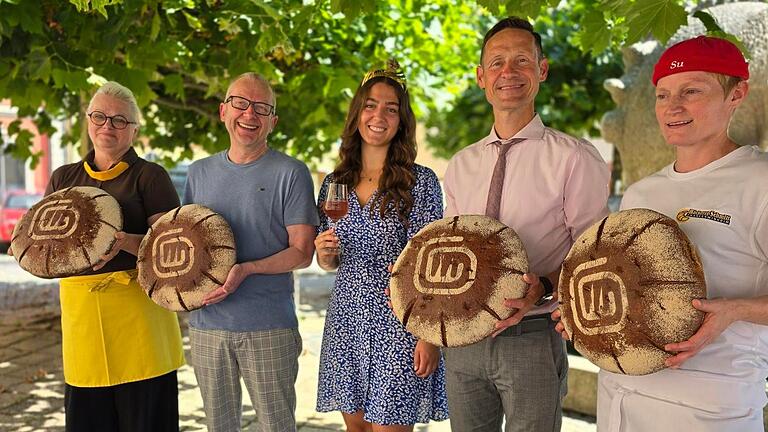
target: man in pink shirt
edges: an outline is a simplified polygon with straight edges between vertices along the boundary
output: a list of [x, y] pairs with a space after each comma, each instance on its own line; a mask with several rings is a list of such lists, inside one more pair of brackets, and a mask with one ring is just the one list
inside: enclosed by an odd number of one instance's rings
[[547, 77], [548, 63], [542, 52], [541, 39], [528, 21], [513, 17], [501, 20], [485, 36], [476, 78], [493, 109], [494, 123], [488, 136], [460, 151], [451, 159], [444, 181], [447, 204], [445, 215], [486, 214], [514, 229], [522, 239], [528, 254], [531, 273], [523, 276], [529, 287], [524, 299], [506, 301], [506, 307], [517, 310], [511, 317], [498, 323], [495, 335], [470, 346], [445, 349], [447, 387], [452, 430], [460, 431], [500, 431], [505, 417], [505, 431], [559, 431], [561, 423], [561, 401], [566, 392], [567, 359], [563, 344], [548, 314], [555, 309], [556, 300], [546, 300], [556, 287], [562, 262], [578, 235], [593, 223], [606, 215], [610, 173], [604, 161], [590, 143], [544, 126], [533, 105], [541, 83]]

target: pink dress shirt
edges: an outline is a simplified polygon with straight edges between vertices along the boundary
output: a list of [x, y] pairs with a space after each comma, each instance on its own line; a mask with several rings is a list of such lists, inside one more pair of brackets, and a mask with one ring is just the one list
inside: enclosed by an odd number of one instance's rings
[[[570, 136], [545, 126], [537, 113], [532, 120], [513, 137], [526, 140], [512, 146], [506, 156], [507, 165], [502, 194], [499, 220], [516, 231], [526, 248], [531, 271], [539, 275], [546, 275], [558, 269], [577, 237], [587, 228], [608, 213], [607, 203], [610, 174], [608, 167], [597, 151], [588, 141]], [[444, 187], [447, 204], [444, 217], [465, 214], [484, 214], [493, 170], [498, 156], [498, 146], [492, 144], [499, 139], [494, 128], [488, 136], [455, 154], [449, 163], [444, 178]], [[556, 304], [552, 303], [531, 310], [528, 315], [544, 313], [554, 310]]]

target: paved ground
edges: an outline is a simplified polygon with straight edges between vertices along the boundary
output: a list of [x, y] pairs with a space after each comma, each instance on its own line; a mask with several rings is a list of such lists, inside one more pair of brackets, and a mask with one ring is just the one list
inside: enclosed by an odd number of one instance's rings
[[[57, 304], [51, 300], [57, 298], [51, 282], [33, 278], [20, 271], [8, 257], [0, 257], [0, 431], [63, 431], [63, 382], [61, 364], [60, 316]], [[329, 277], [306, 274], [301, 277], [301, 297], [299, 315], [300, 329], [304, 342], [304, 350], [300, 359], [300, 371], [296, 387], [298, 398], [297, 416], [301, 432], [338, 431], [344, 429], [339, 413], [320, 414], [314, 411], [320, 344], [324, 319], [324, 303], [327, 298]], [[204, 431], [202, 403], [191, 366], [184, 366], [179, 372], [180, 423], [182, 431]], [[563, 430], [569, 432], [593, 432], [596, 426], [588, 420], [566, 417]], [[446, 432], [450, 430], [448, 421], [416, 426], [418, 432]], [[246, 407], [244, 413], [244, 430], [248, 430], [254, 419], [254, 413], [245, 395]], [[185, 336], [185, 349], [189, 349], [188, 340]]]

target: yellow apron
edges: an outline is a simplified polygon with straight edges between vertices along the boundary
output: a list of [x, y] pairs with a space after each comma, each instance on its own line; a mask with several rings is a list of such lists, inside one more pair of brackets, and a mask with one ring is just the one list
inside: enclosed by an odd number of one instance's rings
[[148, 298], [136, 281], [136, 270], [63, 278], [60, 283], [61, 314], [63, 342], [63, 362], [65, 381], [72, 386], [83, 387], [105, 387], [157, 377], [177, 369], [185, 363], [180, 330], [176, 314], [157, 305]]

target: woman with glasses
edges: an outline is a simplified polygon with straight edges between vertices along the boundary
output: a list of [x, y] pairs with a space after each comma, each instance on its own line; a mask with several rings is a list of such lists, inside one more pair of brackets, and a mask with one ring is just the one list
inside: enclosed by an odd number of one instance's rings
[[394, 263], [409, 239], [428, 223], [442, 217], [442, 195], [438, 179], [432, 170], [416, 164], [415, 121], [404, 79], [396, 62], [392, 61], [388, 68], [369, 72], [353, 97], [343, 132], [339, 164], [323, 183], [318, 202], [328, 199], [329, 184], [346, 184], [349, 190], [348, 213], [330, 229], [328, 218], [323, 214], [315, 243], [319, 265], [326, 270], [338, 269], [334, 290], [328, 308], [321, 352], [317, 411], [341, 411], [348, 431], [413, 431], [413, 424], [446, 419], [448, 415], [443, 362], [439, 349], [407, 332], [388, 307], [384, 291], [389, 281], [388, 265]]
[[138, 136], [140, 113], [132, 91], [115, 82], [108, 82], [96, 91], [88, 107], [88, 132], [93, 148], [82, 161], [63, 166], [53, 173], [45, 195], [72, 186], [95, 186], [111, 194], [120, 204], [124, 221], [123, 232], [116, 233], [116, 242], [111, 251], [86, 275], [61, 279], [61, 294], [66, 423], [66, 431], [178, 431], [177, 369], [185, 363], [177, 315], [156, 305], [146, 296], [136, 280], [136, 256], [140, 242], [151, 224], [163, 214], [179, 205], [179, 200], [168, 174], [162, 167], [138, 157], [132, 145]]

